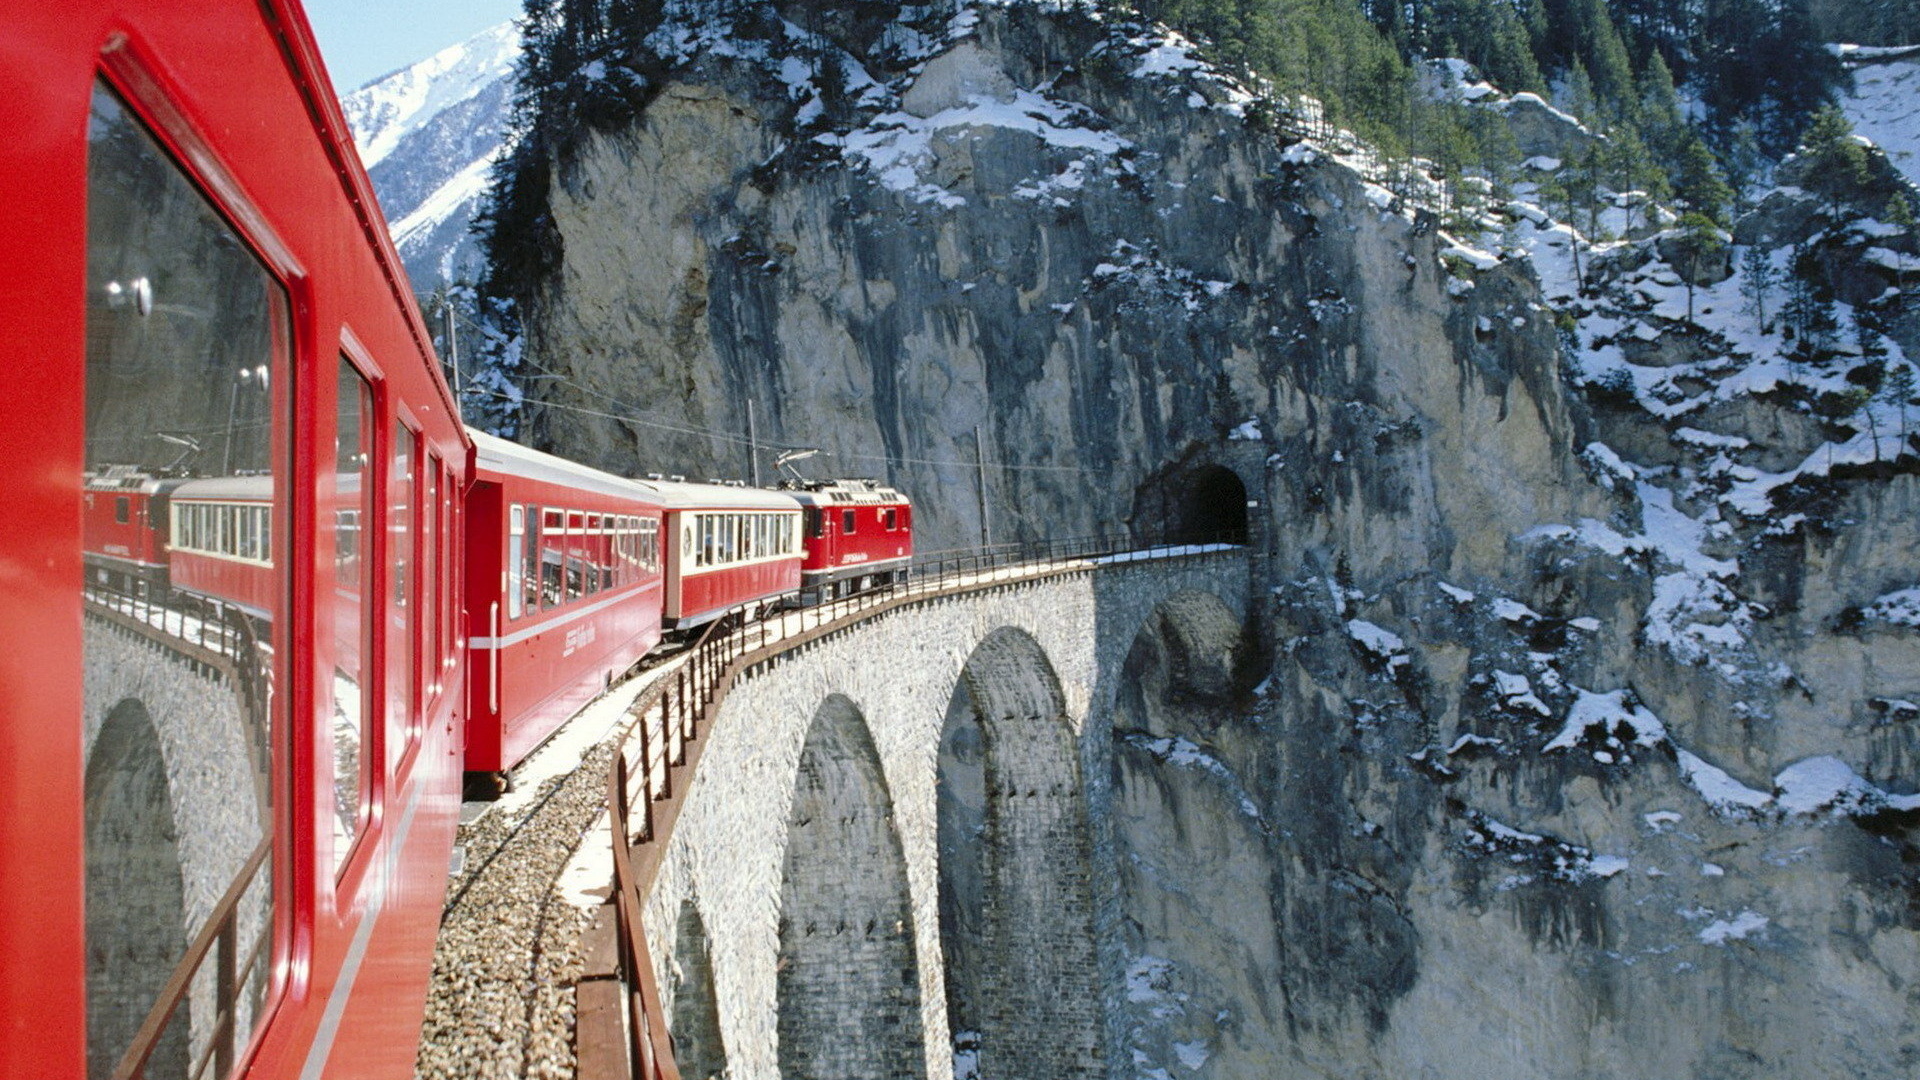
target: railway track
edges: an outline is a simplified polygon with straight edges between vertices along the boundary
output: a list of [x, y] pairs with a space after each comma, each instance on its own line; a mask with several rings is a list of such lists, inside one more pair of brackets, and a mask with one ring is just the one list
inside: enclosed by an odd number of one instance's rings
[[586, 964], [584, 937], [593, 914], [563, 895], [562, 877], [594, 826], [606, 813], [606, 779], [613, 754], [630, 730], [633, 709], [678, 664], [678, 652], [656, 657], [585, 710], [512, 773], [510, 790], [495, 801], [464, 803], [456, 844], [456, 859], [440, 929], [416, 1069], [418, 1080], [557, 1080], [574, 1077], [574, 987]]

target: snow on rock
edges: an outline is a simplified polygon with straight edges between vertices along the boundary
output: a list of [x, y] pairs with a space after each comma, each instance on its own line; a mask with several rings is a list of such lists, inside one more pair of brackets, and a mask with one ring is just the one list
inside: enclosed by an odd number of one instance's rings
[[1899, 626], [1920, 628], [1920, 585], [1882, 595], [1860, 609], [1863, 619]]
[[1525, 709], [1541, 716], [1551, 716], [1551, 709], [1535, 694], [1529, 679], [1525, 676], [1495, 669], [1492, 674], [1497, 693], [1503, 706], [1515, 710]]
[[951, 209], [965, 204], [965, 199], [924, 179], [937, 160], [932, 143], [937, 136], [950, 136], [969, 128], [1000, 129], [1027, 133], [1058, 150], [1113, 156], [1131, 145], [1127, 140], [1089, 125], [1099, 122], [1086, 107], [1053, 100], [1027, 89], [1016, 90], [1010, 102], [983, 95], [969, 95], [967, 102], [923, 118], [901, 110], [878, 115], [861, 128], [843, 134], [831, 133], [816, 136], [820, 144], [839, 147], [849, 161], [867, 168], [881, 184], [918, 200]]
[[1397, 668], [1410, 662], [1403, 639], [1394, 633], [1366, 620], [1352, 619], [1345, 624], [1348, 636], [1364, 650], [1392, 668]]
[[1910, 181], [1920, 185], [1920, 56], [1910, 49], [1904, 51], [1847, 45], [1838, 46], [1842, 60], [1852, 69], [1853, 93], [1841, 98], [1841, 106], [1858, 134], [1866, 137], [1885, 152], [1892, 164], [1903, 172]]
[[1233, 429], [1227, 436], [1229, 440], [1246, 441], [1262, 441], [1264, 437], [1256, 417], [1248, 420]]
[[1734, 779], [1726, 772], [1684, 749], [1677, 749], [1677, 759], [1683, 777], [1717, 813], [1728, 816], [1750, 816], [1766, 810], [1772, 803], [1772, 795], [1747, 786]]
[[1767, 917], [1750, 910], [1744, 910], [1730, 920], [1716, 919], [1701, 930], [1698, 935], [1698, 940], [1707, 945], [1725, 945], [1728, 941], [1742, 940], [1764, 929], [1769, 923]]
[[1623, 689], [1601, 694], [1574, 687], [1575, 699], [1561, 731], [1543, 747], [1543, 752], [1575, 748], [1587, 742], [1653, 747], [1667, 741], [1667, 732], [1663, 723], [1639, 701], [1629, 701], [1629, 691]]

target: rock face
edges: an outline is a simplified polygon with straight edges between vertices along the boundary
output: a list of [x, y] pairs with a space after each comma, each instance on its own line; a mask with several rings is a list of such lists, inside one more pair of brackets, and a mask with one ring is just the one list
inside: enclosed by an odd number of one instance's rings
[[[1274, 134], [1261, 107], [1168, 36], [1020, 6], [810, 29], [751, 11], [665, 23], [652, 39], [668, 74], [630, 126], [583, 137], [550, 187], [558, 270], [523, 295], [527, 356], [554, 378], [533, 384], [532, 439], [607, 469], [744, 477], [748, 402], [764, 444], [828, 449], [833, 472], [879, 474], [916, 497], [923, 549], [979, 538], [974, 431], [986, 444], [986, 499], [995, 539], [1236, 524], [1244, 500], [1266, 600], [1243, 628], [1198, 605], [1135, 643], [1138, 696], [1114, 706], [1114, 837], [1095, 856], [1127, 860], [1099, 909], [1122, 911], [1125, 982], [1106, 988], [1110, 1076], [1910, 1077], [1920, 1065], [1920, 797], [1920, 638], [1898, 597], [1920, 580], [1920, 459], [1909, 442], [1760, 389], [1733, 395], [1725, 336], [1629, 332], [1625, 306], [1560, 333], [1533, 269], [1459, 246], [1328, 154]], [[1611, 349], [1619, 377], [1562, 366]], [[1620, 272], [1620, 290], [1666, 277], [1656, 266]]]

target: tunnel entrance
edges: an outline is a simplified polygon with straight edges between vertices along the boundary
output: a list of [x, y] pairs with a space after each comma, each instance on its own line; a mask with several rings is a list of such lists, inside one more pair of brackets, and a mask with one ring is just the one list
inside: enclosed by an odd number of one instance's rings
[[[110, 1077], [185, 952], [185, 893], [172, 797], [158, 735], [145, 705], [130, 698], [117, 705], [106, 718], [90, 755], [85, 783], [85, 846], [89, 1077]], [[147, 1067], [148, 1076], [185, 1076], [188, 1070], [188, 1008], [181, 1008], [155, 1047]]]
[[1135, 540], [1178, 543], [1246, 543], [1248, 534], [1248, 495], [1242, 480], [1231, 470], [1215, 463], [1178, 464], [1149, 479], [1136, 491], [1132, 524]]

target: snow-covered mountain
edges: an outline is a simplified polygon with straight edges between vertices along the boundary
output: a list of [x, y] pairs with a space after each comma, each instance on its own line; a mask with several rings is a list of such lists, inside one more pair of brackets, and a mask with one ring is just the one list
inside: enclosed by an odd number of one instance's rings
[[509, 21], [343, 96], [342, 105], [399, 250], [417, 291], [427, 292], [448, 281], [473, 277], [482, 256], [469, 230], [487, 182], [489, 168], [504, 140], [520, 43], [517, 27]]

